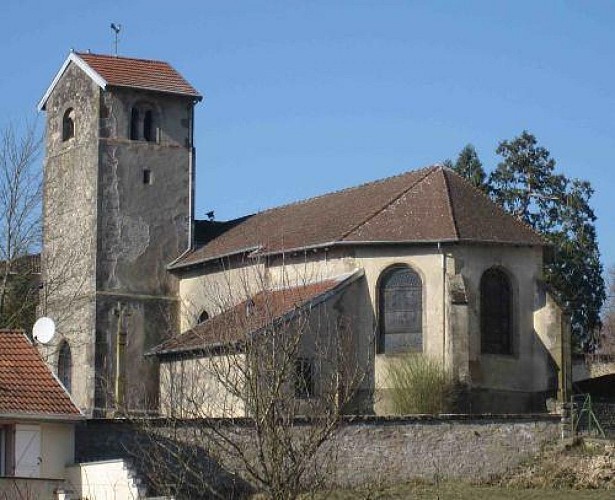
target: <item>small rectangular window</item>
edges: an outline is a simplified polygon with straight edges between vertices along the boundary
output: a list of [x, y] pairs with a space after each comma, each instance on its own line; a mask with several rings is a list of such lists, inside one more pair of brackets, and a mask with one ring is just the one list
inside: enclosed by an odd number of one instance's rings
[[149, 169], [144, 169], [143, 172], [143, 184], [149, 185], [152, 184], [152, 179], [151, 170]]
[[312, 363], [310, 359], [304, 358], [298, 358], [295, 362], [295, 398], [306, 399], [311, 397], [314, 395]]

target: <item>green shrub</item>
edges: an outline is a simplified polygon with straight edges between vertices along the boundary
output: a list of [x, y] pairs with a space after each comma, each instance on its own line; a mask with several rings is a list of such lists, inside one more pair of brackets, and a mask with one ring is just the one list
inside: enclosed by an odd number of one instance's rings
[[420, 354], [411, 353], [392, 358], [388, 364], [387, 373], [392, 410], [396, 414], [407, 414], [420, 413], [435, 414], [450, 411], [455, 385], [450, 373], [444, 368], [441, 362]]

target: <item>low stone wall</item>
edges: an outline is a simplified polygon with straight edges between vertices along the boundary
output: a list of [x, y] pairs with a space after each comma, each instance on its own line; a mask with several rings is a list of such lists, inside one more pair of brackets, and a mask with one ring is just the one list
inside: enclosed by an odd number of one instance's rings
[[[539, 451], [544, 444], [558, 439], [560, 435], [560, 417], [552, 415], [450, 415], [446, 416], [414, 416], [401, 418], [381, 417], [349, 417], [332, 442], [336, 457], [333, 480], [340, 486], [385, 485], [421, 478], [425, 479], [463, 477], [467, 479], [484, 479], [504, 473]], [[147, 440], [133, 424], [120, 420], [91, 420], [78, 427], [76, 438], [76, 459], [83, 461], [130, 457], [137, 445], [142, 452], [147, 448]], [[180, 425], [186, 432], [175, 435], [192, 435], [190, 431], [199, 422], [185, 421]], [[236, 425], [240, 426], [249, 438], [250, 426], [248, 421], [237, 421]], [[297, 421], [296, 425], [299, 433], [306, 422]], [[164, 422], [158, 420], [157, 427], [164, 429]], [[211, 463], [206, 468], [211, 471]]]
[[545, 443], [557, 440], [560, 435], [560, 418], [551, 416], [443, 416], [439, 417], [418, 417], [402, 419], [388, 419], [360, 420], [346, 425], [339, 436], [338, 482], [344, 485], [358, 485], [364, 483], [394, 483], [419, 477], [432, 480], [436, 477], [445, 478], [463, 477], [467, 479], [484, 479], [502, 474], [539, 451]]

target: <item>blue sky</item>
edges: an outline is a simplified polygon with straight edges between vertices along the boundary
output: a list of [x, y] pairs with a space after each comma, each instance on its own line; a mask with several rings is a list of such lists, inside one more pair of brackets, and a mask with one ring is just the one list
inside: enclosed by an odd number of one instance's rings
[[196, 143], [198, 149], [197, 216], [213, 209], [221, 220], [413, 169], [454, 157], [466, 143], [473, 143], [488, 170], [498, 163], [494, 151], [499, 141], [517, 136], [524, 129], [530, 130], [558, 161], [558, 169], [569, 176], [587, 179], [594, 185], [600, 247], [606, 267], [615, 265], [615, 175], [611, 163], [615, 157], [614, 125], [615, 119], [615, 2], [606, 1], [578, 2], [520, 1], [450, 2], [426, 1], [228, 1], [159, 2], [155, 0], [60, 1], [3, 0], [0, 88], [0, 124], [36, 115], [34, 107], [71, 48], [102, 53], [112, 52], [110, 21], [123, 24], [120, 55], [168, 60], [207, 98], [197, 108]]

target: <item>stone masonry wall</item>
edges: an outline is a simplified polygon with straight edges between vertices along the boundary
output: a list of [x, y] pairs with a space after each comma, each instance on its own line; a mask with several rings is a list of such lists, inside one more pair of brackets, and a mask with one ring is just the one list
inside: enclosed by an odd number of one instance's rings
[[[334, 482], [341, 486], [383, 486], [419, 478], [427, 479], [463, 477], [468, 480], [489, 478], [504, 473], [539, 451], [544, 444], [557, 440], [560, 434], [560, 420], [558, 416], [513, 415], [501, 416], [457, 416], [388, 418], [384, 417], [357, 417], [348, 419], [332, 444], [337, 460], [334, 469]], [[91, 420], [78, 428], [76, 440], [76, 461], [99, 460], [131, 456], [135, 450], [147, 450], [148, 437], [140, 435], [139, 426], [119, 420]], [[191, 428], [199, 422], [184, 421], [180, 425], [184, 427], [186, 435], [192, 435]], [[243, 421], [247, 438], [250, 432], [249, 425]], [[203, 470], [211, 470], [211, 464], [203, 463]], [[296, 425], [299, 433], [304, 422], [298, 421]]]

